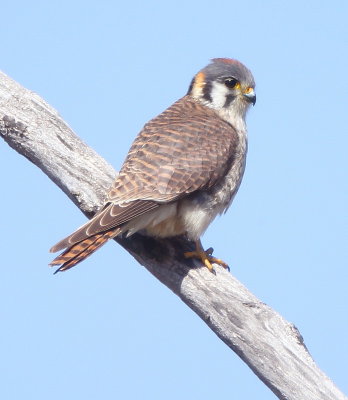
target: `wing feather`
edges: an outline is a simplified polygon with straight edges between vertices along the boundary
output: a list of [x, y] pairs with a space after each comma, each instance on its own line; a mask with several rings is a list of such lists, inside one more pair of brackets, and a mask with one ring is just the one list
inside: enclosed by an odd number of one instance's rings
[[94, 217], [93, 218], [70, 235], [59, 242], [49, 250], [55, 252], [64, 249], [95, 235], [112, 229], [125, 223], [136, 217], [137, 217], [158, 207], [160, 205], [152, 201], [133, 201], [122, 206], [118, 205], [109, 204]]

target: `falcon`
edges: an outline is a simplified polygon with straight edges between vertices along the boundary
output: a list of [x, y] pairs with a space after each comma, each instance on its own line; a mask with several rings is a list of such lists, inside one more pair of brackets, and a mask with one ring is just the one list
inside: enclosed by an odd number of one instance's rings
[[189, 87], [187, 94], [145, 125], [134, 141], [119, 173], [108, 193], [107, 201], [98, 213], [87, 223], [51, 248], [51, 252], [64, 251], [49, 264], [59, 267], [56, 272], [69, 269], [85, 259], [109, 240], [120, 235], [128, 237], [136, 232], [158, 238], [166, 238], [182, 235], [195, 242], [197, 250], [184, 253], [185, 257], [199, 259], [210, 271], [214, 271], [212, 264], [217, 263], [228, 269], [227, 264], [212, 256], [212, 249], [204, 251], [200, 238], [214, 218], [228, 209], [240, 185], [245, 167], [247, 147], [247, 132], [245, 120], [246, 113], [250, 105], [256, 102], [254, 78], [249, 70], [237, 60], [225, 58], [217, 58], [195, 75]]

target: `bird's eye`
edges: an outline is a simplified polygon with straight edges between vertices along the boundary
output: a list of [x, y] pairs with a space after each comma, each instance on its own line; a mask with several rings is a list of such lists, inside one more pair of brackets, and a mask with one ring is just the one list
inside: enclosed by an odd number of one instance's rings
[[225, 79], [224, 83], [226, 86], [227, 87], [231, 89], [235, 88], [235, 86], [239, 83], [238, 80], [232, 77]]

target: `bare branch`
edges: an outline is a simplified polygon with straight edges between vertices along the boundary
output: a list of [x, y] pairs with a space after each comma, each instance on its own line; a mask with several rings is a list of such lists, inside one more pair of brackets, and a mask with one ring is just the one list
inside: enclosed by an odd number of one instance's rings
[[[211, 274], [206, 268], [201, 268], [191, 260], [185, 260], [182, 255], [184, 250], [192, 248], [192, 244], [183, 238], [176, 238], [172, 240], [156, 240], [135, 235], [130, 239], [117, 241], [157, 278], [177, 295], [231, 348], [276, 395], [279, 399], [296, 400], [302, 399], [309, 400], [339, 400], [347, 399], [332, 382], [316, 365], [308, 352], [296, 327], [258, 299], [230, 274], [220, 267], [216, 266], [216, 275]], [[77, 137], [54, 110], [37, 95], [25, 89], [0, 72], [0, 135], [9, 145], [36, 165], [56, 183], [83, 212], [90, 217], [101, 206], [105, 194], [116, 174], [110, 165]]]

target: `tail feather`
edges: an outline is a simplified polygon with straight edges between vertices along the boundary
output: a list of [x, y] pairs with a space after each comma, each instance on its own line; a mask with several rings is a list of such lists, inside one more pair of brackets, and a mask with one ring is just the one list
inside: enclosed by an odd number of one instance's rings
[[73, 267], [85, 259], [103, 245], [110, 239], [115, 236], [117, 230], [111, 230], [109, 231], [103, 232], [87, 238], [75, 244], [68, 248], [62, 253], [53, 260], [49, 265], [52, 266], [61, 266], [54, 272], [64, 271], [69, 269]]

